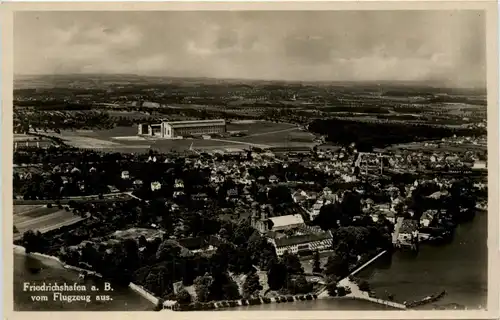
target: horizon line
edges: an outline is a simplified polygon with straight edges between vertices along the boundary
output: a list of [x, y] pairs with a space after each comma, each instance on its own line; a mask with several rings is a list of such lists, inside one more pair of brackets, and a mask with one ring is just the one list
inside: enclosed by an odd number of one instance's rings
[[451, 85], [442, 80], [371, 80], [301, 80], [283, 79], [235, 78], [222, 78], [206, 76], [182, 76], [160, 75], [149, 75], [133, 73], [75, 73], [33, 74], [13, 73], [13, 80], [15, 81], [17, 77], [45, 77], [68, 76], [130, 76], [150, 78], [191, 79], [202, 79], [220, 81], [234, 81], [263, 82], [305, 83], [363, 83], [380, 84], [384, 83], [401, 84], [420, 84], [426, 87], [433, 87], [440, 86], [448, 88], [463, 89], [487, 89], [487, 84], [467, 85]]

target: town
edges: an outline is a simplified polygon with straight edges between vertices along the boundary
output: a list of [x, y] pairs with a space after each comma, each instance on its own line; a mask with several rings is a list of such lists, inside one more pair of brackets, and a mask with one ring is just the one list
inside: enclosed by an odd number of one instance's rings
[[[354, 271], [382, 255], [390, 255], [397, 250], [419, 251], [422, 244], [439, 246], [451, 242], [456, 227], [487, 211], [487, 172], [485, 120], [479, 112], [469, 115], [466, 125], [443, 123], [424, 106], [412, 107], [421, 114], [420, 121], [412, 125], [392, 119], [381, 123], [366, 119], [366, 114], [351, 114], [346, 118], [317, 116], [319, 111], [304, 115], [303, 107], [278, 109], [269, 105], [262, 108], [273, 113], [273, 120], [205, 109], [194, 112], [190, 105], [173, 107], [150, 102], [143, 108], [155, 110], [140, 117], [122, 102], [122, 110], [78, 111], [78, 102], [64, 100], [62, 111], [24, 106], [15, 109], [14, 164], [14, 242], [26, 251], [55, 257], [80, 271], [83, 278], [102, 277], [118, 286], [133, 286], [150, 298], [158, 310], [200, 310], [266, 303], [281, 303], [330, 297], [345, 297], [378, 300], [398, 308], [412, 307], [392, 294], [373, 296], [369, 281], [355, 277]], [[300, 91], [290, 99], [294, 104], [299, 100], [309, 108], [315, 99], [299, 98]], [[122, 115], [120, 119], [108, 117], [118, 112]]]

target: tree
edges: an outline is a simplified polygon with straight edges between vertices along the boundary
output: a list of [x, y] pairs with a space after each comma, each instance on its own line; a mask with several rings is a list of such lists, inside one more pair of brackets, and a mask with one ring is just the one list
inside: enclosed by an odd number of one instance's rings
[[336, 276], [341, 277], [347, 274], [349, 270], [349, 264], [348, 257], [344, 256], [346, 255], [336, 254], [334, 255], [329, 257], [325, 266], [325, 274], [328, 275]]
[[181, 251], [181, 249], [177, 244], [177, 243], [171, 240], [164, 240], [166, 241], [162, 242], [158, 249], [156, 253], [156, 259], [159, 261], [166, 261], [175, 259], [180, 256], [179, 255]]
[[181, 304], [188, 304], [192, 302], [192, 298], [188, 291], [184, 289], [182, 289], [177, 293], [176, 298], [178, 303], [179, 302]]
[[293, 203], [293, 201], [289, 188], [285, 186], [278, 186], [270, 189], [268, 193], [268, 198], [271, 204], [275, 205], [282, 204], [288, 204]]
[[269, 289], [274, 290], [278, 290], [285, 286], [286, 282], [287, 274], [287, 270], [286, 266], [282, 263], [275, 260], [274, 260], [270, 262], [270, 265], [268, 273], [267, 271]]
[[37, 252], [41, 253], [45, 253], [47, 242], [46, 240], [40, 232], [39, 230], [35, 232], [31, 230], [27, 230], [23, 235], [21, 239], [21, 244], [25, 247], [26, 253]]
[[338, 296], [341, 297], [346, 295], [347, 293], [347, 292], [346, 288], [342, 286], [338, 286], [336, 290]]
[[244, 221], [236, 226], [236, 227], [233, 231], [232, 235], [231, 240], [235, 245], [244, 245], [246, 246], [251, 236], [254, 234], [255, 230], [248, 221]]
[[330, 296], [337, 296], [337, 282], [335, 277], [328, 277], [326, 281], [326, 288]]
[[353, 255], [357, 255], [366, 252], [367, 248], [372, 248], [372, 244], [369, 242], [370, 238], [369, 237], [370, 233], [368, 228], [361, 226], [350, 226], [339, 228], [333, 232], [334, 241], [335, 245], [334, 249], [336, 253], [340, 252], [344, 254]]
[[148, 243], [148, 242], [145, 236], [143, 235], [141, 235], [138, 240], [138, 246], [141, 247], [146, 247]]
[[237, 284], [231, 277], [227, 276], [226, 278], [226, 282], [224, 283], [222, 287], [223, 291], [223, 295], [222, 299], [229, 300], [235, 300], [241, 298], [239, 291], [238, 285]]
[[125, 253], [126, 258], [126, 262], [125, 262], [132, 270], [136, 270], [139, 266], [140, 261], [139, 256], [139, 249], [138, 245], [136, 241], [132, 239], [126, 239], [123, 243], [123, 249]]
[[361, 291], [365, 291], [368, 292], [370, 291], [370, 287], [368, 282], [365, 280], [361, 280], [360, 282], [359, 280], [358, 286]]
[[290, 276], [287, 281], [287, 291], [292, 294], [302, 294], [309, 293], [312, 291], [313, 287], [312, 283], [309, 283], [303, 275], [298, 275], [300, 276]]
[[299, 259], [297, 255], [288, 253], [289, 252], [285, 252], [282, 257], [283, 264], [284, 264], [287, 270], [287, 274], [300, 274], [304, 273], [304, 271]]
[[227, 272], [222, 271], [218, 270], [213, 270], [211, 274], [211, 279], [213, 280], [210, 284], [208, 291], [209, 291], [209, 296], [208, 301], [215, 300], [234, 300], [240, 298], [239, 290], [238, 286], [234, 280], [229, 276]]
[[195, 289], [198, 301], [203, 302], [208, 302], [210, 298], [210, 289], [214, 280], [213, 279], [212, 277], [207, 274], [206, 275], [199, 277], [197, 277], [194, 281]]
[[221, 243], [223, 244], [219, 245], [215, 253], [211, 257], [210, 259], [213, 270], [224, 272], [228, 270], [230, 263], [236, 263], [238, 259], [236, 250], [229, 244], [225, 243]]
[[259, 278], [259, 276], [254, 272], [247, 274], [245, 281], [243, 284], [243, 297], [245, 298], [249, 298], [255, 296], [257, 296], [259, 293], [263, 288], [260, 283]]
[[343, 214], [344, 217], [352, 217], [357, 216], [362, 214], [361, 198], [358, 193], [352, 192], [346, 192], [341, 203], [341, 210]]
[[101, 258], [102, 259], [100, 255], [91, 243], [88, 243], [82, 248], [81, 261], [89, 264], [95, 268], [97, 265], [98, 267], [101, 262]]
[[327, 230], [338, 227], [338, 222], [343, 219], [340, 205], [336, 203], [334, 204], [328, 204], [321, 207], [319, 215], [313, 220], [313, 224], [319, 226], [322, 230]]
[[321, 273], [322, 271], [320, 260], [320, 256], [318, 251], [316, 251], [314, 252], [313, 261], [313, 273]]
[[262, 269], [268, 270], [270, 262], [277, 259], [276, 252], [272, 244], [267, 241], [266, 238], [261, 236], [258, 232], [254, 232], [248, 240], [246, 248], [253, 262], [255, 263]]

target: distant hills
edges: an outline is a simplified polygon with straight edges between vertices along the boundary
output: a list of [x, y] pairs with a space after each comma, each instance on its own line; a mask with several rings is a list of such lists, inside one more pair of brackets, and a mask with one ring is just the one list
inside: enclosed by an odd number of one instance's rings
[[424, 82], [418, 81], [404, 81], [399, 82], [389, 81], [367, 81], [363, 82], [345, 81], [294, 81], [272, 80], [232, 79], [219, 79], [203, 77], [180, 77], [158, 76], [150, 76], [131, 74], [60, 74], [56, 75], [14, 75], [14, 89], [61, 88], [99, 88], [103, 89], [107, 87], [117, 86], [144, 85], [164, 85], [171, 84], [187, 86], [214, 85], [235, 85], [264, 86], [271, 85], [275, 86], [294, 87], [312, 86], [317, 87], [350, 87], [354, 89], [366, 90], [370, 91], [370, 89], [377, 90], [381, 88], [393, 90], [402, 89], [409, 91], [426, 89], [435, 92], [442, 92], [442, 88], [447, 93], [465, 94], [463, 93], [486, 94], [486, 88], [458, 88], [448, 87], [436, 82], [428, 81]]

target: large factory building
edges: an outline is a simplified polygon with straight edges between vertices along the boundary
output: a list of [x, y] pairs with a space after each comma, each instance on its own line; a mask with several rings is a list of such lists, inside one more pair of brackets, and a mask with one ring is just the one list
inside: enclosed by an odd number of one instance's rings
[[172, 122], [164, 121], [158, 124], [139, 124], [138, 129], [138, 135], [146, 135], [164, 138], [173, 138], [185, 136], [218, 134], [226, 132], [226, 122], [222, 119], [218, 119], [216, 120], [203, 120], [181, 121], [176, 121]]

